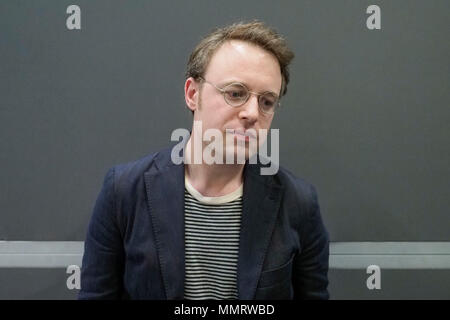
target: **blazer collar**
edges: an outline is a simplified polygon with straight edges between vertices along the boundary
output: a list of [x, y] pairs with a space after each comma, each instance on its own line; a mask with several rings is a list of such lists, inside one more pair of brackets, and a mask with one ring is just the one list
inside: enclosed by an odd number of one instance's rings
[[[184, 220], [184, 164], [175, 165], [170, 158], [172, 148], [168, 148], [157, 154], [154, 159], [155, 167], [144, 173], [145, 183], [149, 209], [154, 233], [166, 296], [170, 300], [184, 298], [185, 265]], [[250, 164], [246, 162], [244, 169], [244, 181], [243, 202], [237, 274], [238, 299], [254, 299], [258, 282], [272, 233], [277, 217], [283, 192], [283, 187], [277, 183], [273, 176], [264, 176], [260, 175], [261, 164]]]

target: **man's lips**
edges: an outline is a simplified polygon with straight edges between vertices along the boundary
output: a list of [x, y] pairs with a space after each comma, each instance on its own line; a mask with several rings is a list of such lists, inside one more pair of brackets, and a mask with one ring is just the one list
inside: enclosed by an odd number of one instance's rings
[[232, 134], [236, 135], [237, 137], [241, 137], [246, 139], [247, 140], [252, 139], [256, 139], [256, 136], [252, 133], [254, 132], [248, 131], [237, 129], [226, 129], [226, 132]]

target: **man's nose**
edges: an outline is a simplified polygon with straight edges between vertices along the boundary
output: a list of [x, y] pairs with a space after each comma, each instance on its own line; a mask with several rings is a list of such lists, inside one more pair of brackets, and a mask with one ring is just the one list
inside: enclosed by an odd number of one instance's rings
[[258, 96], [251, 94], [247, 101], [246, 102], [241, 108], [239, 115], [241, 118], [246, 119], [250, 121], [256, 121], [259, 115], [259, 105]]

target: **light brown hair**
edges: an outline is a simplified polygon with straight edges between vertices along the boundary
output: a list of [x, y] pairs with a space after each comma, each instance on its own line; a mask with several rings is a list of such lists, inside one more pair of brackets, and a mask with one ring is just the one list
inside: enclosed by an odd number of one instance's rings
[[258, 46], [272, 53], [278, 60], [282, 77], [282, 83], [280, 97], [286, 94], [289, 81], [289, 73], [288, 66], [294, 57], [294, 53], [287, 46], [286, 40], [273, 29], [267, 26], [262, 22], [255, 20], [247, 23], [241, 22], [220, 28], [215, 29], [201, 40], [192, 52], [188, 61], [186, 73], [186, 79], [192, 77], [197, 80], [201, 77], [203, 77], [207, 67], [213, 55], [224, 42], [231, 40], [239, 40], [249, 42]]

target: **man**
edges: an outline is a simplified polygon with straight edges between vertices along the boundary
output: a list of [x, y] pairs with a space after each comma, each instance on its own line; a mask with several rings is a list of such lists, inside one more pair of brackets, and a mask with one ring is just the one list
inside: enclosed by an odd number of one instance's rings
[[[88, 229], [82, 266], [80, 299], [328, 299], [328, 270], [329, 238], [321, 218], [317, 195], [314, 187], [281, 168], [274, 175], [261, 175], [261, 162], [250, 164], [251, 151], [250, 142], [264, 143], [261, 129], [268, 130], [278, 107], [279, 97], [285, 94], [289, 79], [288, 66], [293, 57], [283, 38], [260, 22], [240, 23], [218, 29], [204, 38], [197, 46], [189, 59], [185, 87], [186, 106], [192, 111], [195, 123], [201, 123], [201, 130], [194, 125], [189, 139], [183, 149], [184, 162], [177, 164], [173, 162], [172, 147], [134, 162], [113, 167], [106, 174], [103, 187], [98, 197]], [[246, 163], [192, 161], [199, 148], [208, 148], [203, 135], [209, 129], [219, 130], [224, 145], [213, 152], [220, 160], [244, 152]]]

